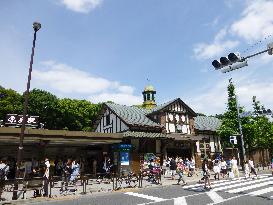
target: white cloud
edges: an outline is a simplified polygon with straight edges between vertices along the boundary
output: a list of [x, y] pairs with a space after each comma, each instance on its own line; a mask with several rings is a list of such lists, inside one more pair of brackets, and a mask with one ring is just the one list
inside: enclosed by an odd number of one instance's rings
[[61, 2], [66, 8], [76, 12], [85, 13], [87, 13], [99, 6], [102, 2], [104, 0], [61, 0]]
[[226, 26], [222, 29], [216, 34], [212, 43], [199, 43], [195, 45], [193, 50], [196, 58], [199, 59], [209, 59], [213, 57], [219, 56], [236, 47], [240, 44], [238, 40], [230, 40], [231, 37], [236, 38], [241, 38], [247, 42], [253, 41], [262, 40], [270, 35], [273, 35], [273, 17], [272, 13], [273, 9], [273, 0], [246, 0], [246, 8], [242, 12], [242, 14], [239, 19], [235, 21], [228, 26]]
[[[250, 71], [247, 73], [242, 70], [231, 74], [227, 76], [224, 76], [217, 81], [211, 86], [207, 88], [200, 91], [195, 92], [195, 95], [187, 99], [193, 109], [197, 112], [208, 114], [219, 114], [224, 112], [227, 107], [226, 103], [227, 103], [228, 94], [227, 93], [228, 79], [232, 76], [239, 102], [240, 106], [244, 106], [248, 110], [252, 110], [252, 97], [257, 95], [257, 99], [268, 108], [272, 109], [273, 99], [272, 91], [273, 83], [273, 79], [268, 78], [267, 79], [265, 75], [263, 80], [260, 80], [260, 78], [254, 78], [255, 72]], [[244, 75], [241, 74], [244, 73]]]
[[195, 57], [198, 59], [210, 59], [210, 58], [218, 56], [222, 54], [227, 50], [235, 48], [240, 43], [237, 41], [227, 40], [225, 41], [223, 40], [225, 37], [227, 33], [226, 27], [217, 33], [212, 44], [204, 43], [200, 43], [196, 45], [195, 44], [194, 51]]
[[142, 97], [140, 96], [134, 96], [130, 94], [122, 93], [101, 93], [101, 94], [89, 96], [90, 101], [97, 103], [100, 102], [112, 101], [119, 104], [126, 105], [133, 105], [142, 104]]
[[53, 61], [48, 61], [41, 63], [41, 69], [37, 69], [33, 70], [33, 78], [35, 87], [43, 89], [50, 89], [56, 94], [60, 96], [82, 96], [82, 98], [88, 98], [94, 102], [104, 102], [109, 100], [118, 103], [127, 104], [125, 105], [140, 104], [141, 102], [141, 96], [135, 96], [133, 87], [127, 85], [123, 85], [116, 81], [111, 81], [100, 77], [94, 76], [86, 72], [70, 66], [61, 63], [57, 63]]
[[257, 0], [255, 1], [248, 1], [247, 7], [246, 7], [242, 13], [242, 17], [231, 25], [230, 30], [231, 33], [239, 36], [248, 41], [259, 40], [263, 40], [261, 39], [271, 34], [273, 34], [273, 17], [272, 13], [273, 9], [273, 1], [265, 0]]

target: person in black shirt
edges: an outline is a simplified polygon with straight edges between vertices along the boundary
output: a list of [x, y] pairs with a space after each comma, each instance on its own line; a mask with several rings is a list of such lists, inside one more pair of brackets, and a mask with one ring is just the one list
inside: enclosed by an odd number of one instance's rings
[[177, 166], [176, 162], [172, 156], [172, 158], [170, 162], [170, 169], [173, 181], [175, 179], [175, 175], [177, 167]]

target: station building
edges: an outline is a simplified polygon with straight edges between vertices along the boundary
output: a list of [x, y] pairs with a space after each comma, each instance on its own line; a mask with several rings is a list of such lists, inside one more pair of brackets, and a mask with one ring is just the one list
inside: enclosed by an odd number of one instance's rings
[[156, 90], [150, 85], [145, 87], [143, 93], [143, 102], [142, 106], [128, 106], [111, 103], [104, 103], [102, 110], [95, 124], [95, 132], [106, 133], [118, 133], [122, 134], [123, 138], [122, 142], [128, 144], [132, 144], [132, 166], [138, 168], [139, 156], [144, 153], [153, 153], [162, 159], [167, 157], [178, 156], [185, 158], [189, 158], [194, 157], [198, 166], [201, 164], [201, 160], [204, 156], [213, 157], [218, 153], [222, 152], [220, 141], [220, 137], [216, 135], [216, 130], [220, 127], [221, 121], [214, 117], [198, 116], [192, 108], [179, 98], [172, 100], [161, 105], [157, 105], [155, 100]]

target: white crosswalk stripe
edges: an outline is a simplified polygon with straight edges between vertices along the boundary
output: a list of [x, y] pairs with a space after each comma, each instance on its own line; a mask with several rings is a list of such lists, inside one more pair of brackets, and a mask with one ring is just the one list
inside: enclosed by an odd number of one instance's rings
[[224, 201], [224, 199], [214, 191], [209, 191], [211, 192], [207, 192], [207, 194], [213, 202], [214, 203], [219, 203]]
[[[211, 201], [210, 205], [214, 205], [223, 203], [225, 201], [230, 201], [241, 197], [250, 196], [262, 196], [268, 198], [269, 200], [273, 200], [273, 177], [267, 174], [265, 175], [260, 175], [258, 179], [251, 179], [253, 178], [246, 179], [224, 180], [214, 182], [211, 186], [212, 190], [208, 191], [200, 190], [202, 191], [191, 195], [179, 196], [174, 197], [176, 198], [169, 198], [167, 197], [161, 198], [154, 196], [133, 192], [126, 192], [125, 194], [149, 200], [151, 201], [144, 203], [140, 205], [151, 205], [158, 202], [168, 201], [172, 200], [174, 205], [192, 205], [193, 202], [192, 197], [196, 197], [200, 194], [200, 197], [208, 197]], [[184, 186], [183, 188], [187, 190], [195, 190], [204, 186], [200, 184], [193, 184], [195, 185]], [[226, 197], [228, 195], [222, 192], [235, 194], [237, 195]]]
[[165, 199], [157, 197], [147, 195], [134, 192], [125, 192], [127, 193], [123, 193], [125, 194], [138, 197], [141, 198], [142, 198], [154, 201], [155, 202], [160, 202], [165, 200]]
[[174, 201], [174, 205], [187, 205], [186, 198], [184, 197], [177, 197], [179, 198], [175, 198]]
[[248, 195], [256, 196], [264, 194], [271, 192], [273, 192], [273, 186], [266, 188], [255, 191], [248, 193]]
[[[227, 185], [240, 182], [240, 181], [243, 182], [252, 180], [252, 178], [247, 178], [249, 179], [245, 180], [244, 177], [240, 177], [238, 180], [238, 178], [231, 180], [230, 179], [228, 180], [213, 181], [211, 184], [212, 184], [212, 187], [222, 186], [223, 185]], [[195, 185], [190, 185], [182, 187], [185, 189], [197, 189], [203, 186], [203, 184], [193, 184]], [[261, 175], [260, 174], [259, 179], [266, 178], [268, 177], [267, 173], [266, 175]]]
[[265, 182], [256, 184], [249, 186], [244, 187], [235, 189], [228, 191], [228, 193], [237, 193], [242, 192], [244, 191], [253, 189], [265, 186], [272, 184], [273, 184], [273, 182], [271, 181], [267, 182]]
[[268, 181], [272, 180], [272, 178], [264, 178], [266, 179], [253, 180], [245, 182], [240, 183], [238, 182], [235, 184], [230, 185], [226, 186], [224, 186], [213, 189], [215, 191], [220, 191], [230, 189], [237, 187], [250, 185], [256, 183]]

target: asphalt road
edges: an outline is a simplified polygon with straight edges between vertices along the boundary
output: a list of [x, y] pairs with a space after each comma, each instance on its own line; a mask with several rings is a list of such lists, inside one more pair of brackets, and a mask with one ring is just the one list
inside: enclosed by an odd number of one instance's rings
[[216, 204], [227, 205], [231, 204], [232, 205], [273, 205], [273, 177], [268, 174], [266, 175], [260, 175], [258, 179], [240, 179], [216, 181], [212, 183], [212, 190], [204, 190], [203, 185], [199, 184], [194, 184], [185, 186], [175, 185], [160, 187], [141, 189], [130, 192], [117, 192], [99, 195], [87, 196], [83, 196], [76, 199], [51, 201], [36, 203], [31, 203], [39, 205], [45, 204], [68, 205], [80, 204], [85, 205], [159, 205], [212, 205]]

